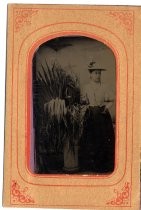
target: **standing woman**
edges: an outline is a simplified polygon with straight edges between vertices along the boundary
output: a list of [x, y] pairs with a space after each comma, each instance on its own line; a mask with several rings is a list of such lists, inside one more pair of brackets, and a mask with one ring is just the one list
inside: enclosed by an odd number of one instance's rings
[[91, 62], [88, 67], [89, 72], [90, 76], [90, 82], [85, 86], [82, 101], [83, 104], [87, 104], [87, 109], [84, 116], [83, 128], [83, 132], [80, 144], [80, 166], [82, 171], [86, 171], [100, 173], [109, 173], [113, 172], [115, 163], [115, 138], [113, 126], [111, 117], [108, 109], [112, 106], [114, 99], [110, 95], [105, 85], [101, 81], [101, 72], [106, 70], [99, 67], [95, 62]]

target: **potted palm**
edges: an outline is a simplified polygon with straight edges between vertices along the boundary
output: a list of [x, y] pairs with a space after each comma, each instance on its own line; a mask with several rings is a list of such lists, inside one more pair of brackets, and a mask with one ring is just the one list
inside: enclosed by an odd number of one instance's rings
[[62, 149], [64, 158], [64, 165], [63, 170], [70, 172], [76, 172], [78, 169], [78, 142], [80, 138], [81, 132], [82, 121], [80, 101], [80, 94], [79, 81], [77, 77], [73, 73], [69, 73], [63, 70], [58, 64], [54, 63], [51, 69], [46, 62], [44, 66], [41, 64], [42, 69], [42, 73], [39, 73], [38, 82], [39, 87], [40, 91], [40, 98], [44, 115], [45, 128], [47, 136], [48, 141], [52, 144], [54, 150], [57, 152]]

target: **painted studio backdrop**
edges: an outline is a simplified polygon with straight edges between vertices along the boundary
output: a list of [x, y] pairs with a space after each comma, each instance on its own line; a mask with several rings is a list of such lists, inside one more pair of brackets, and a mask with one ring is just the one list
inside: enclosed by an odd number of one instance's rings
[[[113, 172], [115, 160], [115, 148], [116, 100], [116, 62], [114, 54], [108, 46], [97, 40], [82, 36], [63, 36], [48, 41], [39, 46], [33, 56], [32, 75], [32, 80], [33, 122], [30, 159], [30, 168], [33, 173], [42, 174], [61, 174], [69, 173], [84, 174], [107, 173]], [[86, 85], [91, 83], [91, 75], [94, 74], [87, 69], [90, 64], [100, 65], [107, 71], [100, 71], [100, 85], [105, 83], [106, 89], [112, 99], [112, 105], [104, 115], [102, 110], [104, 106], [91, 106], [89, 102], [85, 103], [83, 100], [83, 91]], [[108, 119], [110, 119], [112, 123], [108, 128], [109, 123]], [[106, 126], [106, 130], [99, 131], [100, 126], [103, 130]], [[113, 128], [114, 134], [108, 131]], [[93, 93], [93, 86], [90, 91]], [[97, 90], [96, 93], [100, 94]], [[88, 142], [91, 137], [90, 143]], [[95, 117], [90, 117], [90, 115]], [[95, 126], [95, 121], [97, 125]], [[103, 135], [97, 133], [99, 132]]]

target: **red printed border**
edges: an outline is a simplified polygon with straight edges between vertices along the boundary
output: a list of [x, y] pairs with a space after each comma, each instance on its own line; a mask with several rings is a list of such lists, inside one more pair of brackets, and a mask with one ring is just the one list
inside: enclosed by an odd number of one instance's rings
[[[12, 57], [12, 82], [11, 86], [12, 84], [11, 93], [11, 145], [10, 143], [11, 147], [9, 148], [11, 148], [10, 152], [11, 152], [11, 174], [12, 172], [12, 128], [13, 112], [13, 81], [14, 77], [13, 79], [14, 71], [14, 24], [13, 27], [13, 42]], [[132, 109], [132, 145], [133, 143], [133, 116], [134, 104], [134, 100], [133, 100]], [[134, 99], [134, 71], [133, 73], [133, 99]], [[132, 167], [131, 168], [131, 182], [132, 180]], [[133, 47], [134, 45], [134, 32], [133, 34]], [[131, 166], [132, 166], [133, 160], [133, 153], [132, 154], [132, 159]], [[14, 13], [13, 15], [13, 24], [14, 22]], [[81, 206], [79, 205], [70, 205], [73, 206]], [[128, 89], [128, 82], [127, 84], [127, 91]], [[133, 64], [134, 62], [134, 57], [133, 59]], [[132, 146], [132, 150], [133, 152], [133, 147]], [[18, 94], [18, 89], [17, 92]], [[127, 98], [128, 100], [128, 97]]]
[[[38, 47], [39, 46], [46, 41], [51, 40], [51, 39], [65, 35], [80, 35], [88, 37], [94, 39], [96, 39], [102, 42], [108, 46], [112, 51], [114, 54], [116, 58], [118, 57], [118, 52], [113, 47], [111, 43], [95, 35], [80, 31], [77, 31], [73, 30], [75, 31], [62, 32], [62, 31], [41, 39], [37, 40], [33, 46], [29, 48], [28, 55], [27, 70], [30, 69], [32, 69], [32, 61], [33, 55], [35, 51]], [[57, 175], [53, 174], [49, 175], [41, 174], [33, 174], [30, 170], [29, 164], [30, 158], [30, 146], [29, 148], [30, 143], [31, 119], [29, 121], [29, 118], [25, 117], [27, 122], [25, 129], [28, 133], [27, 136], [26, 151], [27, 151], [25, 155], [28, 157], [25, 163], [25, 167], [30, 175], [37, 177], [47, 178], [51, 177], [52, 178], [66, 178], [66, 175]], [[31, 91], [32, 75], [31, 71], [30, 73], [31, 74], [27, 73], [28, 77], [27, 86], [27, 91], [26, 93], [27, 97], [25, 97], [25, 101], [27, 101], [27, 110], [24, 112], [27, 113], [26, 116], [31, 116], [31, 112], [30, 107], [31, 102], [30, 99], [32, 98]], [[117, 162], [117, 158], [115, 161], [116, 165], [115, 169], [113, 173], [107, 176], [108, 175], [95, 176], [97, 175], [89, 175], [89, 176], [84, 178], [84, 176], [80, 175], [69, 175], [69, 177], [74, 178], [88, 179], [93, 178], [97, 179], [102, 178], [108, 178], [112, 176], [116, 171], [118, 166]], [[117, 113], [120, 113], [118, 109], [119, 109], [119, 101], [118, 86], [119, 82], [116, 82], [116, 96], [118, 100], [117, 99], [116, 114], [117, 117]], [[118, 59], [117, 58], [116, 60], [116, 77], [118, 81], [119, 79], [119, 68]], [[118, 130], [118, 124], [116, 120], [116, 127], [117, 125], [116, 134], [116, 139], [120, 138], [119, 137]], [[120, 143], [116, 141], [116, 157], [118, 157], [118, 143]]]
[[[63, 175], [37, 175], [32, 173], [29, 175], [36, 176], [45, 177], [45, 178], [49, 177], [54, 178], [52, 177], [67, 178]], [[34, 46], [33, 50], [32, 48], [33, 51], [29, 57], [31, 56], [31, 58], [30, 57], [29, 62], [33, 61], [31, 59], [33, 54], [36, 48], [42, 43], [46, 40], [47, 42], [47, 37], [45, 37], [43, 42], [43, 39], [40, 40], [40, 44], [39, 45], [38, 41], [34, 43], [38, 46]], [[96, 39], [101, 40], [101, 38], [95, 36], [84, 32], [83, 33], [79, 31], [75, 31], [75, 35], [76, 33], [78, 34], [85, 35], [92, 38], [98, 38]], [[112, 48], [115, 55], [117, 58], [116, 53], [117, 53], [115, 49], [113, 46], [104, 40], [101, 41]], [[102, 178], [106, 178], [106, 176], [98, 176], [98, 177], [93, 175], [89, 175], [89, 178], [96, 178], [98, 179], [102, 177]], [[79, 178], [84, 179], [84, 177], [79, 175], [71, 176], [70, 174], [71, 178]], [[125, 50], [126, 57], [127, 57], [127, 53], [124, 45], [121, 40], [120, 40]], [[51, 35], [51, 38], [48, 39], [51, 39], [57, 37], [57, 34], [53, 35], [55, 36]], [[27, 69], [30, 68], [31, 68], [31, 62], [29, 66], [29, 64], [26, 65], [28, 66]], [[27, 89], [29, 93], [30, 88], [31, 89], [30, 85], [29, 85]], [[69, 32], [65, 32], [69, 34], [74, 33], [73, 30], [71, 33], [71, 31]], [[126, 163], [125, 166], [124, 174], [123, 177], [125, 175], [126, 167]], [[127, 159], [127, 148], [126, 150], [126, 161]], [[127, 126], [126, 127], [126, 138], [127, 136]], [[75, 22], [75, 24], [82, 24], [84, 23], [79, 23]], [[30, 132], [30, 131], [29, 127], [28, 129], [26, 128], [27, 131]], [[116, 96], [118, 96], [117, 98], [119, 98], [118, 93], [118, 90]], [[26, 156], [29, 157], [29, 153], [28, 151], [28, 156], [26, 152]], [[126, 148], [127, 146], [127, 137], [126, 139]], [[22, 46], [21, 44], [21, 47], [19, 53], [20, 54]], [[32, 96], [28, 96], [29, 100], [30, 101], [30, 98]], [[28, 121], [27, 119], [27, 124], [29, 124], [29, 119]], [[60, 36], [62, 35], [62, 31], [61, 30]], [[30, 116], [30, 112], [29, 111], [28, 116]], [[18, 144], [18, 137], [17, 139], [17, 146]], [[118, 128], [118, 124], [116, 119], [117, 126]], [[128, 70], [127, 71], [127, 75], [129, 73], [128, 72]], [[32, 83], [30, 82], [27, 83], [30, 84]], [[17, 161], [17, 166], [18, 164], [18, 159]], [[26, 144], [29, 145], [29, 142]], [[28, 77], [30, 80], [32, 79]], [[127, 101], [126, 99], [126, 103], [127, 105]], [[30, 102], [29, 103], [28, 106], [29, 107]], [[29, 138], [29, 134], [27, 135]], [[111, 174], [115, 173], [115, 171]], [[128, 107], [127, 110], [125, 111], [128, 111]], [[23, 44], [25, 40], [23, 42], [22, 45]], [[118, 84], [118, 83], [119, 82], [115, 83]], [[128, 98], [128, 96], [125, 97]], [[128, 67], [127, 65], [127, 68], [128, 69]], [[118, 74], [117, 77], [118, 79]], [[118, 105], [117, 108], [119, 105], [118, 103]], [[110, 177], [109, 175], [108, 178]], [[80, 185], [83, 186], [85, 185]], [[92, 185], [95, 186], [97, 185]], [[107, 185], [102, 185], [105, 186]], [[59, 24], [61, 24], [60, 22]], [[87, 25], [89, 25], [88, 23]], [[34, 33], [33, 31], [32, 33]], [[28, 92], [27, 94], [29, 94]], [[127, 123], [125, 124], [127, 125]], [[31, 125], [27, 125], [29, 126]], [[110, 186], [112, 186], [111, 184]], [[127, 64], [128, 65], [128, 62]], [[116, 72], [117, 74], [117, 71]], [[128, 86], [128, 83], [127, 84]], [[117, 116], [117, 113], [116, 114]], [[29, 149], [29, 146], [28, 147]]]

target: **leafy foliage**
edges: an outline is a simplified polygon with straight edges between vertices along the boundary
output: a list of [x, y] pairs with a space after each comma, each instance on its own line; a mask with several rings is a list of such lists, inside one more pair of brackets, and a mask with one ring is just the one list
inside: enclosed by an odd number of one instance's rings
[[39, 74], [38, 80], [38, 84], [39, 110], [42, 114], [44, 119], [43, 125], [44, 124], [47, 136], [46, 141], [50, 142], [52, 147], [56, 153], [61, 151], [66, 141], [69, 141], [70, 149], [74, 152], [74, 146], [77, 142], [79, 138], [80, 134], [81, 125], [82, 117], [81, 118], [80, 95], [79, 80], [73, 72], [69, 73], [65, 71], [58, 65], [54, 63], [51, 69], [48, 65], [46, 61], [44, 67], [41, 63], [42, 70]]

